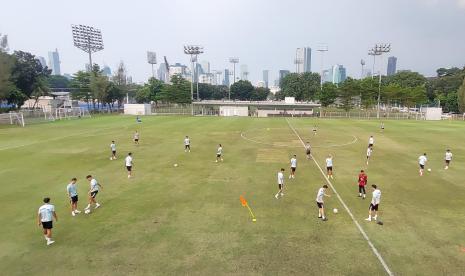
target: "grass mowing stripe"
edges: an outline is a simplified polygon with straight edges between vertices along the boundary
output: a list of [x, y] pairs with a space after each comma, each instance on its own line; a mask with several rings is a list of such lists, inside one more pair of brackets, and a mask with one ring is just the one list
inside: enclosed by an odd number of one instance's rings
[[[355, 224], [362, 235], [365, 239], [375, 255], [378, 259], [389, 276], [393, 276], [394, 275], [384, 260], [379, 252], [373, 244], [368, 236], [354, 216], [337, 191], [330, 181], [326, 176], [318, 163], [311, 154], [312, 159], [331, 188]], [[305, 143], [295, 129], [291, 124], [287, 118], [286, 119], [287, 123], [291, 129], [300, 140], [305, 149]]]

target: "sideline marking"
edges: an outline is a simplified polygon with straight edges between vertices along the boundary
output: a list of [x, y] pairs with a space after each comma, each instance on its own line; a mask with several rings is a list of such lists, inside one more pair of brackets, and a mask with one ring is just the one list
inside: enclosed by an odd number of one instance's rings
[[[242, 139], [255, 143], [265, 145], [273, 147], [288, 148], [300, 148], [300, 146], [280, 145], [267, 143], [259, 141], [249, 138], [245, 135], [246, 133], [250, 132], [250, 130], [248, 131], [244, 131], [240, 133]], [[326, 148], [341, 147], [353, 144], [357, 142], [358, 140], [357, 136], [351, 135], [353, 138], [352, 142], [348, 142], [343, 144], [335, 144], [324, 146], [312, 146], [312, 148]], [[264, 128], [260, 128], [258, 129], [251, 129], [254, 130], [259, 130]]]
[[[335, 188], [326, 176], [320, 166], [316, 161], [312, 154], [311, 155], [314, 162], [317, 166], [323, 176], [328, 184], [329, 184], [334, 193], [337, 197], [355, 224], [362, 235], [365, 239], [375, 255], [378, 259], [382, 265], [388, 275], [392, 276], [394, 275], [384, 260], [379, 252], [373, 244], [368, 236], [356, 219], [350, 210], [336, 190]], [[299, 139], [305, 148], [305, 144], [298, 133], [290, 123], [288, 119], [286, 117], [286, 121], [291, 129]]]

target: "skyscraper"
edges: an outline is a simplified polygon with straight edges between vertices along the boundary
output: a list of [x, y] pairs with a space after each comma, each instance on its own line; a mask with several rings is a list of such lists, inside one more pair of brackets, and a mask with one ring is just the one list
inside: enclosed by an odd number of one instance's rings
[[166, 64], [164, 63], [160, 63], [158, 71], [158, 79], [166, 83], [166, 82], [170, 82], [167, 79], [167, 75]]
[[110, 67], [106, 65], [105, 64], [102, 70], [103, 75], [108, 76], [106, 77], [111, 77], [112, 72], [111, 71]]
[[265, 88], [268, 88], [269, 86], [269, 70], [263, 70], [263, 81], [265, 84]]
[[210, 70], [210, 63], [207, 61], [203, 61], [200, 63], [203, 71], [203, 74], [207, 74], [211, 73]]
[[229, 86], [230, 82], [229, 77], [229, 69], [225, 69], [224, 72], [223, 85], [228, 86]]
[[309, 47], [304, 47], [302, 48], [297, 48], [296, 53], [296, 61], [297, 73], [300, 73], [311, 72], [311, 48]]
[[397, 58], [394, 56], [392, 56], [388, 58], [387, 75], [390, 76], [396, 74], [396, 70]]
[[346, 68], [342, 65], [333, 65], [331, 69], [327, 70], [324, 71], [324, 75], [326, 83], [327, 82], [331, 82], [334, 84], [338, 84], [344, 82], [346, 79]]
[[278, 81], [280, 88], [282, 83], [283, 78], [289, 74], [291, 72], [288, 70], [279, 70], [279, 79]]
[[38, 56], [37, 58], [41, 64], [43, 68], [47, 67], [47, 64], [45, 58], [41, 56]]
[[59, 54], [57, 48], [56, 50], [52, 52], [48, 52], [49, 64], [49, 68], [52, 70], [52, 74], [55, 75], [61, 75], [60, 64]]
[[248, 80], [248, 74], [249, 76], [248, 67], [246, 64], [242, 64], [241, 66], [240, 64], [241, 76], [241, 80]]

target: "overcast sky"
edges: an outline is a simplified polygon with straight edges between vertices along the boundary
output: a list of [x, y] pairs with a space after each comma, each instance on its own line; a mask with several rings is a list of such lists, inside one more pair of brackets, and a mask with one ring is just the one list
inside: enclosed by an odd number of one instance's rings
[[[55, 0], [1, 0], [0, 33], [8, 34], [11, 49], [27, 51], [47, 58], [48, 51], [57, 48], [60, 54], [62, 73], [72, 73], [83, 68], [87, 60], [86, 54], [73, 46], [70, 24], [81, 24], [93, 26], [102, 30], [105, 49], [93, 56], [96, 63], [109, 65], [113, 70], [122, 59], [125, 63], [129, 73], [136, 82], [145, 81], [151, 74], [151, 68], [146, 62], [146, 50], [157, 52], [159, 63], [166, 54], [170, 63], [180, 62], [188, 65], [189, 59], [183, 53], [182, 46], [187, 43], [204, 45], [206, 51], [199, 59], [210, 61], [212, 69], [232, 68], [227, 61], [229, 56], [238, 56], [241, 64], [247, 64], [250, 72], [249, 79], [255, 82], [261, 79], [262, 69], [271, 70], [271, 81], [277, 77], [277, 71], [281, 69], [295, 70], [294, 60], [296, 48], [306, 46], [316, 49], [321, 43], [327, 43], [329, 50], [325, 55], [325, 68], [335, 64], [342, 64], [347, 68], [348, 76], [359, 77], [361, 72], [360, 59], [366, 59], [370, 68], [372, 60], [367, 56], [368, 49], [378, 42], [392, 42], [392, 51], [390, 55], [398, 56], [398, 69], [409, 69], [430, 76], [440, 67], [465, 66], [465, 0], [239, 0], [230, 1], [222, 0], [83, 0], [77, 1]], [[321, 61], [318, 53], [313, 50], [312, 71], [320, 72]], [[382, 62], [384, 71], [387, 61], [387, 55]]]

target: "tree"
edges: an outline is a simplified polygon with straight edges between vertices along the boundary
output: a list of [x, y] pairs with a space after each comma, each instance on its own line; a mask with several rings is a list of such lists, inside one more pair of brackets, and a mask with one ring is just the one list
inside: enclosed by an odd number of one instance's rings
[[361, 105], [366, 109], [370, 108], [371, 107], [375, 104], [377, 103], [378, 92], [379, 88], [379, 83], [374, 79], [370, 78], [366, 78], [359, 81], [360, 95]]
[[340, 85], [339, 90], [339, 98], [341, 105], [341, 106], [346, 112], [351, 111], [349, 110], [353, 108], [353, 100], [354, 96], [358, 95], [359, 91], [360, 91], [360, 87], [356, 80], [355, 80], [351, 78], [348, 78]]
[[416, 72], [406, 71], [401, 71], [391, 76], [388, 76], [383, 78], [383, 82], [386, 84], [396, 84], [403, 88], [408, 87], [415, 87], [425, 85], [427, 80], [424, 76]]
[[[14, 84], [27, 98], [31, 98], [33, 94], [38, 95], [37, 91], [46, 87], [45, 82], [51, 72], [51, 70], [42, 67], [42, 66], [38, 59], [35, 58], [35, 56], [29, 53], [20, 51], [15, 51], [13, 55], [14, 57], [14, 63], [11, 72], [11, 80]], [[47, 91], [43, 91], [39, 94], [43, 94]]]
[[173, 75], [171, 79], [171, 85], [165, 84], [163, 87], [159, 97], [157, 99], [165, 102], [176, 103], [191, 103], [190, 83], [181, 76], [179, 75]]
[[231, 99], [238, 100], [250, 100], [254, 89], [253, 85], [250, 82], [246, 80], [241, 80], [236, 82], [230, 87]]
[[11, 56], [4, 52], [0, 52], [0, 101], [6, 99], [13, 88], [15, 88], [13, 83], [10, 80], [11, 76], [11, 72], [13, 61]]
[[13, 86], [11, 90], [8, 93], [5, 98], [6, 99], [8, 104], [12, 104], [13, 105], [17, 108], [21, 107], [27, 99], [27, 97], [17, 88]]
[[91, 76], [90, 83], [90, 89], [92, 93], [94, 101], [95, 100], [97, 100], [97, 104], [98, 108], [100, 107], [100, 103], [104, 103], [108, 96], [108, 89], [110, 85], [110, 82], [109, 82], [107, 77], [99, 74], [96, 74]]
[[301, 92], [302, 92], [301, 99], [302, 100], [306, 101], [315, 100], [317, 95], [320, 90], [320, 86], [321, 80], [320, 75], [317, 73], [313, 73], [308, 72], [301, 74], [302, 87]]
[[150, 78], [149, 81], [137, 90], [135, 98], [138, 103], [149, 103], [152, 101], [157, 101], [160, 93], [161, 93], [163, 86], [163, 82], [154, 78]]
[[67, 78], [63, 76], [59, 75], [51, 75], [47, 78], [48, 86], [51, 88], [69, 88], [70, 84], [70, 80]]
[[92, 94], [90, 90], [90, 86], [91, 72], [79, 71], [74, 74], [74, 75], [70, 83], [70, 87], [74, 88], [72, 95], [71, 95], [73, 99], [85, 101], [88, 105], [89, 107], [89, 104], [92, 98]]
[[326, 82], [325, 84], [324, 82], [320, 92], [318, 92], [316, 96], [320, 103], [323, 107], [326, 107], [334, 103], [338, 95], [338, 89], [336, 85], [332, 83], [328, 82]]
[[462, 113], [465, 113], [465, 77], [463, 81], [463, 82], [457, 93], [457, 98], [459, 111]]
[[228, 97], [229, 91], [229, 87], [225, 85], [217, 85], [219, 86], [214, 86], [214, 88], [213, 92], [211, 96], [211, 99], [216, 100], [220, 100], [229, 98]]
[[278, 96], [282, 98], [287, 97], [295, 97], [296, 100], [301, 101], [307, 101], [315, 99], [320, 89], [320, 78], [319, 74], [307, 72], [302, 74], [294, 73], [289, 74], [284, 77], [281, 82], [281, 92]]
[[117, 102], [119, 107], [124, 99], [124, 94], [121, 90], [119, 86], [118, 86], [112, 82], [109, 82], [109, 86], [107, 87], [107, 91], [106, 95], [103, 100], [106, 105], [107, 103], [110, 109], [110, 110], [114, 107], [114, 103]]
[[266, 100], [269, 94], [270, 94], [270, 90], [268, 88], [258, 87], [256, 88], [254, 88], [254, 90], [251, 95], [250, 100], [257, 101], [262, 101]]

